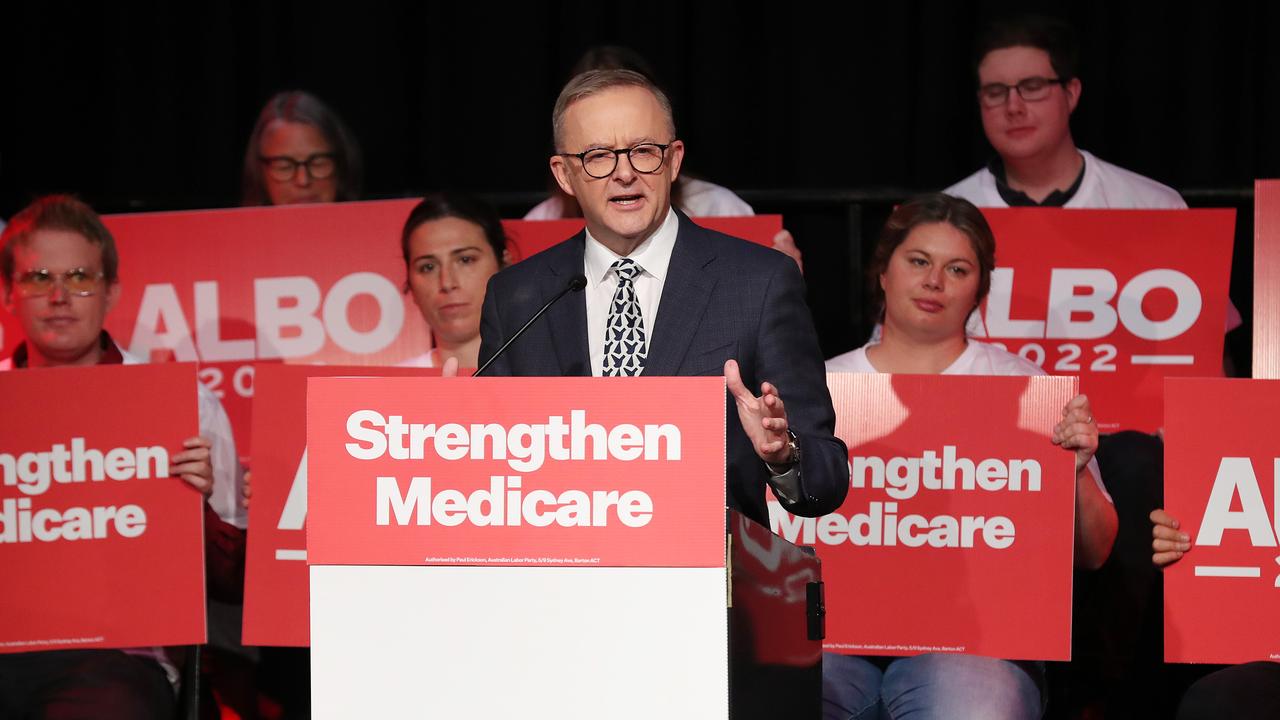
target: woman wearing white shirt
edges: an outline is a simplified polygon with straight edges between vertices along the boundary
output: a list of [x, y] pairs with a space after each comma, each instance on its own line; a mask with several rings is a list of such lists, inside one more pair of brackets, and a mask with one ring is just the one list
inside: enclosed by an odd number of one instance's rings
[[[876, 297], [882, 306], [882, 340], [829, 360], [828, 371], [939, 374], [1041, 375], [1044, 371], [1024, 359], [965, 336], [966, 320], [988, 291], [995, 260], [995, 239], [980, 211], [967, 201], [941, 194], [929, 194], [899, 205], [887, 222], [871, 261]], [[1038, 718], [1043, 710], [1043, 665], [972, 656], [931, 654], [900, 658], [867, 658], [826, 653], [824, 657], [824, 715], [828, 718], [874, 717], [883, 710], [891, 716], [967, 718]], [[1063, 408], [1063, 420], [1053, 429], [1052, 442], [1075, 453], [1077, 470], [1075, 546], [1077, 567], [1096, 568], [1106, 561], [1118, 527], [1115, 511], [1101, 484], [1094, 456], [1098, 435], [1087, 397], [1078, 395]]]

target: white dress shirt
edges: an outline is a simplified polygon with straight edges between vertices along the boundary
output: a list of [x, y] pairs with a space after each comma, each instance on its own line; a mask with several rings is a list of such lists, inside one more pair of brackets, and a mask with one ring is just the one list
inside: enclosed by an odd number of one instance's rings
[[[622, 258], [593, 237], [588, 229], [584, 257], [584, 272], [588, 283], [585, 289], [589, 349], [593, 376], [602, 377], [606, 328], [610, 307], [618, 285], [618, 276], [611, 268], [614, 263]], [[646, 340], [646, 352], [651, 344], [653, 329], [679, 226], [679, 220], [674, 210], [669, 209], [665, 220], [658, 230], [643, 241], [628, 257], [643, 270], [633, 281], [637, 299], [641, 309]]]

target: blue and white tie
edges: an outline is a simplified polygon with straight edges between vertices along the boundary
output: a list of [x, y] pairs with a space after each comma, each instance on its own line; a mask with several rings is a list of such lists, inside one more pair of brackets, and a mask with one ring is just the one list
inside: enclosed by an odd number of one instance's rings
[[615, 262], [612, 267], [618, 278], [618, 285], [611, 303], [606, 325], [603, 370], [603, 376], [639, 376], [643, 370], [647, 349], [645, 330], [640, 307], [635, 293], [634, 280], [643, 269], [628, 257]]

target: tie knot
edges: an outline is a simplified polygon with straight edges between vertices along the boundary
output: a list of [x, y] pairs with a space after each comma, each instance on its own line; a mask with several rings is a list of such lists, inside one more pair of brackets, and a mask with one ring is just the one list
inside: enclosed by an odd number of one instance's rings
[[619, 278], [620, 282], [630, 282], [638, 275], [642, 272], [642, 268], [634, 261], [629, 258], [624, 258], [617, 261], [611, 266]]

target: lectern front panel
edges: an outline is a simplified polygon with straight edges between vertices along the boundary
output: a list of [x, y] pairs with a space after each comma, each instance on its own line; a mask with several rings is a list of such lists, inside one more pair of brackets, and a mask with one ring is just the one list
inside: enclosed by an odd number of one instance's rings
[[728, 714], [728, 665], [726, 653], [725, 572], [723, 568], [614, 568], [311, 566], [314, 718], [576, 718], [726, 718]]

